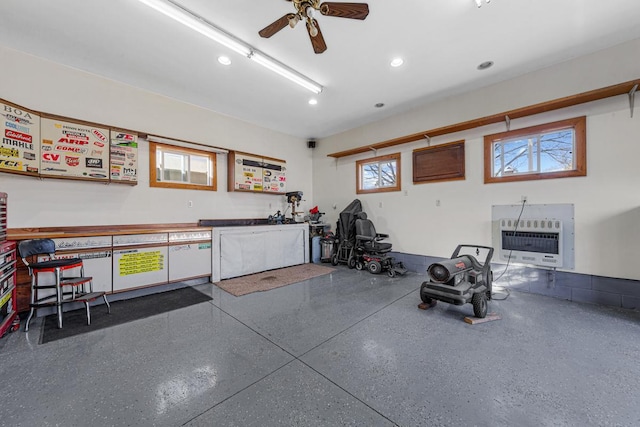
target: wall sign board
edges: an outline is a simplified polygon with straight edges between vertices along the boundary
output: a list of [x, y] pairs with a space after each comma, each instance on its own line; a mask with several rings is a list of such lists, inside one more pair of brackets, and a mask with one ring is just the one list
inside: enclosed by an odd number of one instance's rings
[[101, 180], [108, 180], [109, 162], [109, 129], [76, 122], [64, 121], [43, 116], [41, 120], [41, 174], [54, 176]]

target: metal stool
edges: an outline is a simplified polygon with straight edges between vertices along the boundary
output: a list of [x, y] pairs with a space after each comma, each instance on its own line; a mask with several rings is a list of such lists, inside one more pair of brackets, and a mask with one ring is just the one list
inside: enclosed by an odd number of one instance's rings
[[[90, 322], [90, 302], [102, 296], [110, 314], [110, 306], [105, 292], [93, 292], [92, 283], [92, 277], [85, 277], [83, 262], [81, 258], [55, 259], [55, 242], [51, 239], [34, 239], [19, 242], [18, 251], [24, 263], [28, 268], [31, 281], [30, 312], [25, 325], [25, 332], [28, 331], [30, 322], [35, 312], [38, 308], [55, 305], [57, 314], [58, 328], [62, 328], [62, 322], [63, 304], [73, 302], [81, 302], [85, 304], [88, 326]], [[74, 269], [80, 269], [80, 276], [64, 277], [63, 272]], [[55, 282], [43, 280], [38, 276], [44, 273], [54, 273]], [[48, 289], [56, 292], [45, 295], [39, 295], [39, 291]], [[49, 259], [37, 262], [38, 256], [45, 256]], [[29, 257], [33, 257], [33, 262], [28, 261]]]

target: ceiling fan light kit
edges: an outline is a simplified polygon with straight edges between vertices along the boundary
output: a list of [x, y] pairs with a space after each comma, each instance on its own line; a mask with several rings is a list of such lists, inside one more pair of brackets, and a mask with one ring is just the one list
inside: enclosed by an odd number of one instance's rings
[[368, 15], [369, 11], [368, 4], [362, 3], [328, 2], [320, 3], [320, 0], [286, 0], [293, 3], [296, 13], [289, 13], [278, 19], [266, 27], [259, 31], [259, 35], [264, 38], [270, 38], [278, 32], [288, 25], [292, 28], [300, 21], [305, 21], [307, 30], [315, 53], [320, 54], [324, 52], [327, 48], [325, 41], [316, 18], [317, 12], [325, 16], [339, 17], [353, 19], [364, 20]]
[[[323, 87], [311, 79], [274, 59], [262, 53], [245, 42], [228, 33], [201, 17], [170, 0], [137, 0], [147, 6], [182, 24], [243, 56], [253, 60], [264, 67], [317, 94], [322, 93]], [[287, 25], [289, 19], [293, 19], [294, 14], [285, 15], [285, 22], [283, 27]]]

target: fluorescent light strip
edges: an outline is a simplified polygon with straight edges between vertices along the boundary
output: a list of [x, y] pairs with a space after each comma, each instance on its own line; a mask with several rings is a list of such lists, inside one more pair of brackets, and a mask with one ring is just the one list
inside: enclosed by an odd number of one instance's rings
[[322, 93], [322, 86], [312, 81], [286, 66], [258, 51], [253, 51], [250, 58], [259, 64], [280, 75], [317, 94]]
[[266, 55], [239, 39], [219, 28], [197, 15], [170, 0], [137, 0], [142, 3], [211, 39], [238, 53], [255, 61], [259, 64], [301, 86], [317, 94], [323, 91], [322, 86], [307, 77], [285, 65]]

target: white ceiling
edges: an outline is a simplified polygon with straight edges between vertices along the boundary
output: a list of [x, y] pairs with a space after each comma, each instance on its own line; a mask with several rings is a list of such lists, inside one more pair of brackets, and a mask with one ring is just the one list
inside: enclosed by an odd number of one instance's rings
[[[0, 5], [0, 44], [66, 65], [196, 105], [261, 126], [304, 138], [322, 138], [401, 112], [439, 98], [491, 84], [629, 40], [640, 38], [640, 0], [494, 0], [478, 9], [473, 0], [368, 0], [370, 14], [364, 21], [322, 16], [318, 17], [328, 48], [322, 55], [314, 54], [304, 24], [292, 29], [287, 27], [269, 39], [260, 38], [258, 31], [293, 9], [292, 3], [284, 0], [174, 0], [180, 4], [260, 50], [306, 75], [325, 87], [314, 107], [307, 104], [313, 94], [160, 14], [135, 0], [1, 0]], [[216, 61], [222, 53], [232, 58], [232, 66], [224, 67]], [[404, 57], [405, 65], [395, 69], [388, 64], [396, 56]], [[476, 65], [489, 60], [496, 62], [492, 68], [479, 72]], [[374, 108], [375, 103], [385, 103], [384, 108]]]

